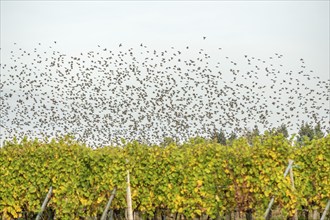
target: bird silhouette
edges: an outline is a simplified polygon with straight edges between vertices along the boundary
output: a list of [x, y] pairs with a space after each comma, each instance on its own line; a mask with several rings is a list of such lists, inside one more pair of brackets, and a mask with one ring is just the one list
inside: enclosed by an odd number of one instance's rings
[[256, 125], [263, 131], [284, 123], [293, 131], [299, 127], [302, 121], [321, 122], [323, 130], [329, 129], [329, 108], [325, 108], [329, 103], [329, 81], [313, 75], [314, 71], [308, 69], [303, 58], [298, 58], [302, 65], [296, 70], [288, 69], [281, 61], [284, 56], [278, 52], [267, 60], [246, 54], [238, 56], [245, 58], [241, 61], [226, 55], [224, 47], [217, 47], [221, 52], [214, 56], [205, 49], [196, 50], [186, 45], [184, 50], [172, 46], [164, 50], [148, 48], [143, 42], [135, 48], [124, 48], [121, 42], [117, 48], [102, 48], [99, 44], [94, 51], [83, 51], [73, 56], [51, 48], [45, 51], [39, 44], [31, 51], [15, 46], [6, 58], [1, 60], [0, 109], [1, 118], [0, 122], [3, 138], [26, 135], [54, 137], [68, 133], [74, 134], [77, 139], [95, 146], [101, 146], [117, 142], [122, 138], [150, 143], [159, 143], [167, 136], [183, 141], [195, 136], [209, 137], [214, 128], [225, 130], [229, 133], [235, 132], [240, 135], [247, 128]]

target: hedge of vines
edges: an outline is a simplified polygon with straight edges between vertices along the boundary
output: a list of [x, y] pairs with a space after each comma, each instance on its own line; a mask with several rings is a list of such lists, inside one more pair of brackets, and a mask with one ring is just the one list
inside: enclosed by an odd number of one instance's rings
[[[165, 146], [149, 146], [136, 142], [124, 143], [122, 147], [111, 146], [94, 149], [77, 142], [72, 137], [67, 136], [49, 141], [23, 139], [19, 142], [15, 140], [7, 141], [0, 151], [0, 216], [4, 219], [23, 217], [24, 213], [37, 214], [50, 186], [53, 186], [53, 195], [47, 207], [54, 210], [57, 219], [77, 219], [100, 215], [114, 187], [117, 186], [117, 193], [110, 208], [116, 210], [125, 209], [126, 170], [130, 170], [133, 209], [142, 213], [153, 215], [156, 210], [164, 210], [170, 213], [180, 213], [188, 218], [201, 216], [206, 213], [211, 219], [235, 209], [244, 212], [253, 212], [255, 216], [262, 216], [271, 198], [275, 197], [275, 206], [280, 208], [285, 215], [292, 216], [296, 209], [306, 208], [323, 210], [330, 195], [330, 134], [321, 139], [305, 142], [305, 146], [295, 146], [281, 135], [275, 136], [265, 134], [255, 138], [251, 146], [246, 139], [240, 138], [225, 146], [200, 138], [194, 138], [183, 144], [170, 143]], [[282, 178], [290, 158], [294, 160], [294, 169], [295, 189], [291, 188], [290, 177]]]

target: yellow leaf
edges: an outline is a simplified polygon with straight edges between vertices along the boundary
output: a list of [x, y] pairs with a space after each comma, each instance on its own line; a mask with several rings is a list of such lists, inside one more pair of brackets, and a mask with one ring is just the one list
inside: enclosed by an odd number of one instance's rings
[[133, 190], [132, 195], [132, 197], [136, 197], [138, 195], [138, 191], [137, 190]]
[[195, 209], [195, 213], [199, 215], [199, 217], [202, 213], [201, 210], [197, 209], [196, 211]]
[[318, 155], [317, 158], [318, 160], [322, 161], [323, 159], [323, 155]]
[[97, 200], [97, 202], [98, 204], [102, 202], [103, 201], [103, 197], [99, 197]]
[[[84, 198], [81, 198], [79, 199], [82, 205], [84, 206], [88, 205], [88, 200]], [[98, 203], [100, 203], [99, 201]]]
[[267, 190], [264, 192], [266, 197], [269, 197], [270, 191]]
[[286, 190], [286, 194], [287, 196], [290, 195], [290, 191], [288, 190]]
[[18, 218], [18, 214], [17, 213], [12, 207], [8, 207], [7, 209], [8, 213], [10, 213], [14, 218]]

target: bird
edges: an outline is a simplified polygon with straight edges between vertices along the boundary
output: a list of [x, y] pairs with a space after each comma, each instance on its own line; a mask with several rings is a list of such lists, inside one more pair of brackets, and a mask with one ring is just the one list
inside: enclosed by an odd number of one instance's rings
[[[306, 63], [295, 71], [276, 61], [280, 57], [284, 57], [279, 52], [269, 60], [249, 54], [238, 54], [238, 58], [227, 55], [225, 47], [217, 47], [222, 53], [214, 55], [205, 48], [197, 50], [187, 44], [184, 51], [171, 45], [164, 49], [150, 48], [141, 43], [139, 48], [124, 48], [120, 42], [119, 49], [101, 48], [99, 44], [94, 50], [78, 52], [75, 56], [53, 48], [41, 52], [36, 48], [31, 50], [20, 47], [13, 47], [10, 53], [10, 59], [1, 62], [2, 76], [0, 86], [2, 92], [1, 101], [1, 126], [5, 126], [9, 132], [5, 132], [5, 137], [12, 137], [16, 134], [43, 135], [53, 137], [59, 134], [72, 133], [80, 140], [95, 146], [104, 146], [123, 137], [128, 140], [134, 139], [151, 143], [161, 143], [164, 136], [170, 136], [181, 141], [187, 140], [193, 136], [211, 137], [210, 130], [223, 128], [229, 134], [233, 132], [241, 132], [251, 124], [257, 124], [262, 129], [266, 130], [286, 122], [291, 130], [297, 129], [302, 119], [313, 121], [320, 120], [325, 129], [330, 126], [324, 123], [330, 110], [325, 108], [325, 103], [329, 103], [329, 81], [314, 76], [315, 72], [308, 69]], [[301, 64], [305, 59], [298, 57]], [[245, 58], [241, 63], [239, 57]]]

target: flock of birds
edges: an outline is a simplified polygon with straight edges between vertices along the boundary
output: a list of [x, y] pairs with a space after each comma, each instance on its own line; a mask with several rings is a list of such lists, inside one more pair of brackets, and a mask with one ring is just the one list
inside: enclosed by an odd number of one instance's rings
[[15, 43], [9, 57], [1, 60], [0, 105], [0, 118], [1, 139], [25, 136], [54, 136], [71, 133], [78, 139], [92, 145], [99, 146], [117, 142], [122, 138], [150, 143], [160, 143], [166, 136], [182, 141], [197, 135], [207, 137], [215, 130], [223, 130], [240, 134], [257, 125], [261, 131], [285, 124], [289, 129], [296, 131], [303, 121], [320, 122], [323, 130], [329, 130], [329, 80], [322, 80], [306, 68], [304, 59], [299, 59], [299, 68], [294, 71], [286, 69], [282, 62], [284, 55], [276, 53], [264, 59], [242, 54], [239, 62], [225, 55], [222, 48], [212, 48], [212, 54], [203, 49], [193, 49], [187, 45], [178, 49], [173, 47], [163, 50], [155, 50], [141, 43], [135, 48], [129, 48], [121, 44], [111, 49], [102, 47], [98, 45], [94, 51], [84, 52], [73, 55], [67, 55], [55, 49], [58, 42], [46, 47], [39, 43], [32, 51], [24, 50]]

